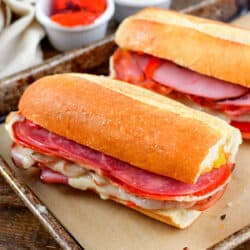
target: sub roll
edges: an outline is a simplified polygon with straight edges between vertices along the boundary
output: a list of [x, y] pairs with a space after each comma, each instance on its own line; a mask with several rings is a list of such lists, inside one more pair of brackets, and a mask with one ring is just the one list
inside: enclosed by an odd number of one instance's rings
[[250, 31], [227, 24], [167, 10], [148, 8], [126, 19], [119, 27], [115, 36], [115, 40], [119, 47], [115, 52], [111, 60], [111, 74], [113, 78], [129, 82], [173, 98], [195, 108], [220, 116], [232, 125], [240, 129], [244, 138], [250, 139], [250, 66]]
[[83, 190], [90, 189], [99, 194], [102, 199], [110, 199], [129, 207], [156, 219], [179, 228], [184, 228], [190, 225], [201, 213], [219, 200], [225, 191], [230, 179], [241, 138], [239, 130], [230, 126], [224, 121], [199, 111], [193, 110], [177, 102], [137, 86], [105, 77], [85, 74], [64, 74], [45, 77], [37, 81], [28, 88], [20, 99], [18, 111], [10, 114], [6, 121], [6, 127], [13, 141], [11, 152], [14, 163], [19, 167], [25, 168], [36, 167], [40, 169], [40, 179], [46, 183], [61, 183]]

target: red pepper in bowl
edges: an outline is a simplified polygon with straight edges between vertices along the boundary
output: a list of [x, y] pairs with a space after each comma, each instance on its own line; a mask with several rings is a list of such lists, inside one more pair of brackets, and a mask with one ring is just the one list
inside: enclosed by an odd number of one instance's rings
[[93, 23], [105, 10], [107, 6], [106, 0], [56, 0], [53, 5], [52, 14], [50, 18], [54, 21], [64, 26], [71, 27], [81, 25], [87, 25]]

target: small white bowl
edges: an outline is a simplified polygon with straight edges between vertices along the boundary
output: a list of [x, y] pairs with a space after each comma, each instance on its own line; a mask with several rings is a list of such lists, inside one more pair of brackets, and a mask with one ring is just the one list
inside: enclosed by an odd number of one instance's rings
[[154, 7], [165, 8], [169, 8], [171, 4], [172, 1], [170, 0], [153, 0], [155, 1], [149, 0], [115, 0], [115, 19], [119, 22], [120, 22], [125, 18], [129, 16], [134, 14], [140, 10], [144, 8], [152, 6]]
[[51, 4], [54, 0], [38, 0], [36, 4], [36, 15], [37, 19], [45, 29], [47, 33], [49, 39], [51, 43], [57, 50], [61, 51], [65, 51], [84, 46], [93, 42], [101, 39], [105, 36], [107, 29], [109, 20], [111, 19], [114, 13], [114, 4], [113, 0], [107, 0], [107, 7], [103, 14], [95, 20], [94, 24], [86, 25], [81, 25], [73, 27], [66, 27], [59, 24], [55, 22], [50, 19], [51, 8]]

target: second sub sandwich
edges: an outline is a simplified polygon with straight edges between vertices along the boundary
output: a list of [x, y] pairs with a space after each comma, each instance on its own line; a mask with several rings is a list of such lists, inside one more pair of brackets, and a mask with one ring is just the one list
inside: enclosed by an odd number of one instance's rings
[[137, 14], [126, 19], [120, 26], [114, 39], [120, 48], [116, 50], [111, 61], [111, 71], [114, 78], [126, 81], [149, 89], [183, 102], [187, 104], [223, 117], [234, 126], [240, 129], [244, 138], [250, 138], [250, 31], [235, 27], [227, 24], [178, 13], [172, 11], [149, 8], [142, 11]]
[[241, 137], [239, 130], [232, 127], [222, 120], [201, 112], [193, 110], [177, 102], [136, 86], [107, 78], [83, 74], [65, 74], [45, 77], [32, 84], [25, 92], [19, 103], [19, 111], [8, 116], [6, 123], [6, 127], [13, 141], [12, 152], [12, 158], [16, 165], [23, 168], [38, 167], [41, 171], [41, 179], [46, 183], [63, 183], [82, 190], [90, 189], [98, 193], [102, 199], [110, 199], [136, 210], [156, 219], [180, 228], [184, 228], [190, 225], [203, 211], [211, 206], [220, 199], [229, 183]]

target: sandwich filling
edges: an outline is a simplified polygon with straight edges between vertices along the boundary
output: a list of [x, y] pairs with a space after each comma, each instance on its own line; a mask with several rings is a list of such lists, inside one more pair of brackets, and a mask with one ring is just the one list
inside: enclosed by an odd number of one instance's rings
[[248, 88], [237, 85], [217, 79], [197, 73], [191, 70], [182, 67], [170, 61], [162, 59], [142, 53], [138, 53], [121, 49], [117, 49], [113, 56], [112, 61], [113, 72], [112, 73], [114, 78], [132, 83], [178, 100], [182, 101], [184, 97], [201, 106], [210, 110], [222, 112], [231, 125], [238, 128], [242, 133], [244, 138], [250, 138], [250, 93]]
[[12, 148], [12, 158], [16, 165], [23, 168], [38, 167], [41, 171], [41, 179], [47, 183], [58, 183], [67, 184], [75, 188], [84, 190], [90, 189], [98, 193], [104, 199], [112, 199], [119, 200], [131, 207], [136, 207], [151, 210], [165, 210], [175, 208], [180, 208], [203, 211], [213, 205], [223, 194], [230, 179], [232, 169], [233, 165], [225, 161], [224, 157], [219, 157], [215, 163], [216, 167], [212, 171], [202, 174], [195, 184], [184, 183], [165, 176], [158, 175], [136, 167], [107, 155], [50, 132], [19, 115], [14, 115], [11, 121], [7, 124], [7, 128], [14, 142]]

